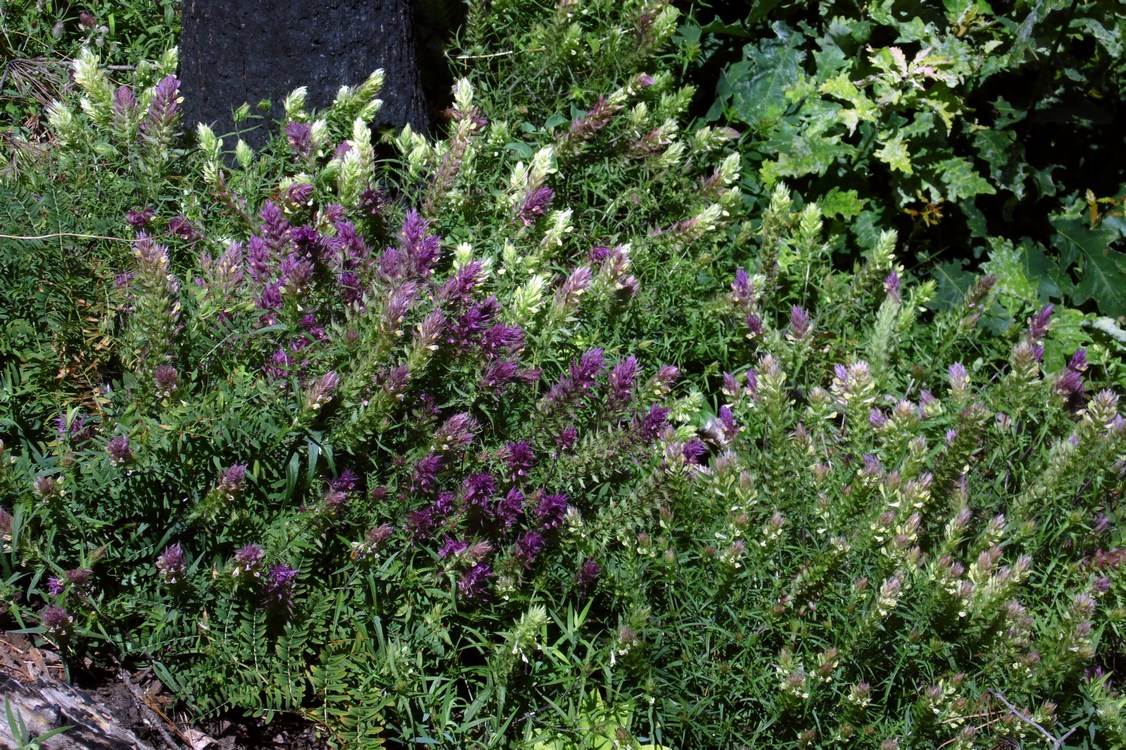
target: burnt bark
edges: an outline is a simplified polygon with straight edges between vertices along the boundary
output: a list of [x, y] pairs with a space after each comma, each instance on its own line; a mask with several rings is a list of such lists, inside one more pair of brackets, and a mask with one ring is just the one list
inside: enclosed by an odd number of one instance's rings
[[[271, 100], [270, 121], [282, 115], [281, 101], [293, 88], [307, 86], [309, 106], [322, 107], [330, 103], [341, 85], [359, 85], [377, 68], [384, 69], [383, 105], [373, 125], [399, 127], [408, 122], [415, 130], [428, 131], [426, 104], [420, 80], [411, 0], [322, 0], [318, 3], [287, 0], [184, 0], [180, 49], [181, 77], [186, 125], [191, 129], [197, 121], [211, 124], [217, 135], [234, 131], [232, 112], [245, 102], [255, 107], [260, 100]], [[259, 128], [244, 138], [253, 145], [261, 145], [269, 129]]]

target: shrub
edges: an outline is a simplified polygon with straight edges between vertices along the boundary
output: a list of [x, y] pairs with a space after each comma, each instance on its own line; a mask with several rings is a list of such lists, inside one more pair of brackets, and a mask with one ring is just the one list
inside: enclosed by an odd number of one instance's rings
[[[914, 282], [899, 263], [894, 232], [875, 233], [848, 271], [833, 267], [831, 252], [847, 240], [825, 229], [824, 210], [777, 185], [761, 214], [749, 219], [735, 182], [741, 158], [721, 153], [731, 134], [706, 127], [680, 136], [676, 123], [689, 98], [653, 58], [672, 26], [664, 5], [598, 3], [536, 16], [538, 5], [514, 3], [473, 21], [467, 36], [472, 54], [484, 54], [509, 20], [521, 51], [551, 60], [508, 107], [497, 82], [519, 63], [495, 56], [455, 85], [449, 135], [434, 142], [407, 130], [387, 137], [402, 156], [380, 163], [367, 128], [381, 80], [343, 89], [327, 112], [308, 112], [301, 89], [287, 97], [282, 132], [259, 154], [198, 128], [193, 151], [176, 141], [176, 82], [160, 66], [140, 68], [131, 108], [89, 54], [79, 58], [81, 99], [53, 108], [59, 160], [83, 177], [104, 157], [112, 193], [129, 199], [130, 242], [105, 245], [104, 262], [121, 274], [106, 292], [99, 328], [111, 343], [96, 388], [84, 399], [27, 400], [56, 419], [17, 433], [0, 457], [1, 561], [8, 616], [77, 657], [102, 651], [151, 664], [159, 679], [199, 713], [292, 711], [320, 724], [338, 746], [422, 743], [461, 747], [724, 746], [846, 744], [987, 746], [1080, 727], [1090, 745], [1112, 746], [1121, 735], [1121, 699], [1107, 676], [1121, 648], [1118, 511], [1125, 437], [1115, 395], [1101, 386], [1122, 375], [1114, 344], [1088, 337], [1067, 310], [1040, 309], [1018, 293], [1019, 271], [1003, 266], [932, 310], [938, 284]], [[637, 45], [633, 26], [658, 36]]]

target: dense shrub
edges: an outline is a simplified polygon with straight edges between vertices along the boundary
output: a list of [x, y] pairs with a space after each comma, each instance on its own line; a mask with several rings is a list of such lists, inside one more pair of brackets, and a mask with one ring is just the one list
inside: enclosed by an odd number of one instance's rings
[[[338, 747], [425, 743], [457, 747], [991, 746], [1071, 733], [1074, 746], [1115, 747], [1124, 734], [1117, 685], [1124, 611], [1118, 506], [1123, 490], [1126, 431], [1110, 382], [1122, 379], [1121, 351], [1080, 324], [1079, 312], [1038, 306], [1019, 267], [1002, 265], [935, 307], [939, 286], [906, 273], [891, 230], [858, 242], [780, 183], [752, 216], [736, 186], [742, 163], [724, 129], [679, 130], [691, 92], [679, 88], [656, 55], [673, 30], [673, 11], [662, 3], [512, 4], [472, 16], [447, 137], [432, 141], [406, 130], [386, 137], [401, 156], [379, 162], [366, 121], [378, 106], [379, 75], [340, 93], [329, 111], [307, 111], [301, 89], [287, 97], [281, 132], [260, 154], [199, 127], [190, 151], [178, 139], [178, 95], [172, 54], [116, 87], [90, 52], [75, 64], [80, 96], [52, 107], [53, 162], [69, 174], [77, 206], [110, 195], [113, 229], [73, 260], [103, 292], [92, 317], [101, 347], [83, 393], [36, 387], [22, 349], [0, 430], [0, 524], [6, 616], [77, 658], [91, 654], [147, 663], [185, 705], [202, 714], [293, 712], [319, 724]], [[34, 342], [29, 281], [3, 307]], [[524, 54], [540, 62], [518, 92], [502, 89]], [[69, 284], [80, 270], [52, 271]]]

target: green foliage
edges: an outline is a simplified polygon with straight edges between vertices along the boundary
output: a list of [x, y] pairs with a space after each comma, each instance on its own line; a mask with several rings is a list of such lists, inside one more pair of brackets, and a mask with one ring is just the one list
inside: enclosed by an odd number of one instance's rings
[[[928, 258], [952, 252], [983, 257], [998, 238], [1020, 245], [1042, 298], [1084, 303], [1112, 318], [1126, 314], [1120, 290], [1126, 287], [1126, 258], [1118, 247], [1122, 226], [1113, 213], [1125, 177], [1116, 168], [1094, 166], [1104, 156], [1105, 133], [1121, 108], [1121, 38], [1124, 27], [1116, 3], [1022, 3], [996, 10], [986, 3], [949, 3], [924, 7], [888, 0], [859, 7], [849, 2], [824, 2], [806, 14], [794, 3], [760, 4], [739, 27], [710, 26], [718, 36], [737, 28], [746, 40], [740, 61], [728, 65], [721, 74], [707, 120], [722, 119], [747, 129], [740, 148], [747, 155], [743, 188], [761, 202], [779, 180], [788, 180], [812, 199], [853, 191], [865, 201], [851, 232], [863, 243], [867, 226], [895, 224], [908, 236], [909, 251]], [[1090, 206], [1090, 218], [1082, 216], [1084, 201]]]
[[[1030, 742], [1037, 730], [1005, 713], [1004, 700], [1027, 706], [1034, 721], [1058, 737], [1077, 727], [1094, 748], [1120, 742], [1108, 725], [1088, 725], [1086, 700], [1074, 692], [1100, 642], [1098, 625], [1082, 625], [1093, 611], [1105, 612], [1109, 629], [1122, 616], [1118, 585], [1106, 579], [1100, 549], [1121, 544], [1120, 533], [1104, 523], [1126, 487], [1121, 476], [1122, 424], [1114, 394], [1102, 391], [1077, 414], [1069, 410], [1064, 374], [1044, 376], [1031, 348], [1053, 338], [1030, 330], [1003, 363], [993, 346], [971, 353], [970, 340], [982, 338], [978, 312], [997, 291], [974, 291], [961, 306], [926, 320], [916, 313], [928, 287], [888, 291], [855, 285], [846, 305], [835, 298], [808, 300], [813, 326], [804, 334], [790, 322], [767, 315], [723, 389], [717, 416], [686, 420], [666, 449], [663, 482], [670, 488], [650, 528], [627, 539], [616, 592], [655, 614], [640, 639], [646, 649], [626, 664], [664, 715], [664, 736], [694, 747], [718, 736], [735, 745], [781, 747], [875, 745], [891, 740], [911, 746], [993, 747], [1005, 737]], [[758, 263], [733, 289], [733, 313], [777, 309], [804, 277], [779, 272], [781, 300], [766, 282], [770, 266]], [[799, 242], [801, 220], [776, 192], [770, 211], [790, 220], [782, 241]], [[679, 455], [687, 443], [703, 436], [713, 456], [705, 470]], [[942, 339], [953, 336], [958, 358], [969, 355], [965, 372], [948, 371]], [[886, 269], [891, 257], [877, 251], [864, 262]], [[824, 278], [809, 286], [825, 290], [835, 283]], [[865, 361], [877, 352], [883, 368]], [[871, 276], [862, 265], [851, 278]]]
[[[981, 233], [981, 278], [959, 258], [907, 270], [919, 237], [885, 228], [891, 211], [913, 209], [922, 228], [948, 203], [973, 218], [975, 201], [1007, 186], [964, 147], [980, 130], [970, 125], [964, 84], [1001, 61], [992, 37], [1016, 38], [1006, 61], [1039, 50], [1043, 30], [1008, 28], [985, 3], [949, 3], [913, 21], [888, 2], [846, 16], [847, 4], [824, 4], [825, 30], [787, 14], [727, 72], [722, 109], [751, 128], [741, 142], [726, 128], [683, 124], [694, 93], [671, 74], [705, 38], [682, 29], [679, 56], [659, 57], [674, 35], [675, 10], [663, 2], [471, 5], [445, 137], [388, 132], [379, 159], [367, 122], [377, 109], [381, 76], [342, 90], [328, 111], [309, 111], [301, 89], [286, 97], [283, 130], [259, 152], [198, 127], [192, 144], [179, 135], [172, 52], [117, 82], [88, 50], [75, 55], [75, 91], [50, 107], [52, 150], [1, 188], [4, 234], [53, 236], [0, 244], [0, 355], [0, 587], [8, 619], [77, 659], [107, 654], [147, 665], [196, 714], [300, 715], [339, 748], [418, 744], [463, 748], [866, 747], [993, 747], [1068, 735], [1072, 747], [1111, 748], [1123, 743], [1123, 700], [1117, 684], [1126, 615], [1120, 511], [1126, 432], [1111, 385], [1126, 385], [1126, 335], [1112, 318], [1042, 303], [1049, 298], [1115, 300], [1117, 202], [1093, 196], [1051, 214], [1059, 242]], [[794, 7], [773, 1], [753, 8], [748, 26]], [[981, 139], [1003, 159], [1016, 139]], [[883, 193], [860, 177], [887, 177]]]

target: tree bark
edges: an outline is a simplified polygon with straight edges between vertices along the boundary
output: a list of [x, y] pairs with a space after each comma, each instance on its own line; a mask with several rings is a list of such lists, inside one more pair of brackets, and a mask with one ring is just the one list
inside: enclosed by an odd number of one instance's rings
[[[299, 86], [307, 86], [309, 105], [319, 108], [331, 103], [340, 85], [360, 85], [375, 69], [384, 69], [383, 105], [374, 125], [400, 127], [408, 122], [415, 130], [427, 131], [426, 103], [420, 81], [411, 0], [238, 0], [184, 0], [180, 55], [185, 124], [192, 129], [197, 121], [211, 124], [219, 135], [233, 131], [232, 112], [245, 102], [255, 107], [260, 100], [271, 100], [270, 119], [281, 117], [284, 96]], [[256, 146], [265, 141], [270, 128], [260, 128], [244, 139]]]

